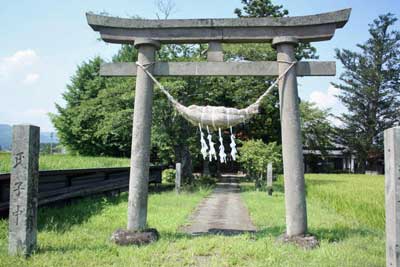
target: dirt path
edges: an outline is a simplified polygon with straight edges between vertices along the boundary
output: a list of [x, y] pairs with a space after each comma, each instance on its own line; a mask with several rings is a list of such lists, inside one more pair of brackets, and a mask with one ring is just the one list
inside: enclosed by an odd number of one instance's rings
[[223, 234], [228, 235], [237, 234], [245, 232], [255, 232], [256, 228], [251, 220], [247, 209], [241, 199], [239, 184], [236, 182], [229, 182], [227, 183], [218, 183], [216, 188], [210, 196], [201, 202], [194, 213], [191, 217], [191, 224], [184, 229], [185, 232], [193, 235], [208, 234]]

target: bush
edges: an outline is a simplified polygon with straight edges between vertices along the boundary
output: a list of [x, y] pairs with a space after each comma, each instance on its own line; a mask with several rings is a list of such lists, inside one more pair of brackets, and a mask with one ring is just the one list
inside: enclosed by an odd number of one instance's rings
[[216, 184], [217, 183], [217, 179], [214, 177], [206, 175], [201, 175], [195, 178], [195, 182], [197, 185], [204, 186], [211, 186]]
[[238, 160], [246, 171], [247, 175], [251, 178], [255, 180], [256, 186], [260, 185], [259, 184], [259, 180], [266, 174], [268, 163], [272, 162], [274, 170], [274, 174], [280, 171], [282, 162], [281, 157], [281, 147], [274, 142], [266, 144], [261, 140], [250, 140], [244, 142], [242, 147], [240, 149], [240, 156]]
[[204, 191], [204, 190], [208, 191], [213, 190], [214, 187], [217, 182], [217, 178], [211, 177], [213, 176], [201, 175], [197, 175], [195, 176], [194, 177], [194, 182], [190, 184], [184, 184], [183, 186], [183, 190], [187, 192], [191, 192]]
[[176, 171], [173, 169], [165, 169], [164, 171], [163, 169], [162, 176], [162, 180], [168, 183], [175, 183], [175, 181]]

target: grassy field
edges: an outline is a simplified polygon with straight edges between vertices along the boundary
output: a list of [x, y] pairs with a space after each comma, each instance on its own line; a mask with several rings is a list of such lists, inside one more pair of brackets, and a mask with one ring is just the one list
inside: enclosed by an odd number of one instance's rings
[[254, 191], [252, 184], [243, 184], [242, 189], [242, 196], [259, 231], [255, 234], [247, 234], [236, 236], [212, 236], [192, 237], [179, 233], [179, 227], [187, 222], [187, 218], [200, 200], [208, 194], [208, 189], [177, 195], [169, 191], [158, 193], [152, 193], [149, 199], [149, 226], [157, 228], [161, 234], [161, 239], [152, 245], [141, 247], [119, 247], [110, 243], [108, 239], [114, 230], [126, 224], [127, 194], [114, 198], [86, 199], [76, 204], [62, 208], [41, 208], [39, 214], [39, 251], [27, 260], [7, 257], [7, 221], [0, 221], [0, 266], [183, 266], [385, 266], [385, 258], [383, 204], [384, 181], [382, 176], [346, 175], [307, 175], [307, 181], [309, 230], [321, 240], [320, 248], [309, 251], [293, 246], [277, 243], [276, 239], [284, 232], [285, 226], [284, 199], [282, 181], [276, 182], [274, 196], [269, 197], [263, 192]]
[[[125, 167], [129, 166], [129, 159], [125, 158], [98, 157], [85, 157], [81, 156], [61, 155], [40, 155], [39, 160], [39, 169], [42, 170], [73, 169], [82, 168], [119, 167]], [[5, 173], [10, 172], [11, 166], [11, 157], [10, 153], [6, 153], [0, 152], [0, 173]]]
[[249, 266], [263, 266], [259, 262], [264, 261], [264, 266], [385, 266], [384, 205], [384, 176], [348, 175], [330, 175], [310, 174], [306, 176], [307, 190], [307, 203], [309, 231], [318, 237], [321, 242], [320, 248], [305, 252], [300, 249], [289, 246], [280, 247], [275, 244], [276, 238], [284, 231], [285, 227], [283, 183], [281, 178], [274, 186], [275, 192], [273, 197], [266, 197], [264, 192], [255, 192], [252, 184], [245, 187], [242, 196], [248, 207], [253, 221], [264, 234], [263, 241], [265, 248], [257, 247], [264, 252], [259, 252], [260, 259]]

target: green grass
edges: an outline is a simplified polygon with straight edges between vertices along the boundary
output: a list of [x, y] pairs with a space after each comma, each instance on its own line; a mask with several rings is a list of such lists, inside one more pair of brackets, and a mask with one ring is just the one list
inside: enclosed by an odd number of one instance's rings
[[179, 227], [187, 223], [187, 219], [200, 200], [210, 192], [203, 190], [177, 195], [172, 192], [152, 193], [149, 199], [149, 226], [160, 230], [161, 239], [153, 244], [141, 247], [119, 247], [108, 241], [113, 230], [126, 225], [127, 194], [115, 198], [85, 199], [76, 204], [62, 208], [41, 208], [39, 214], [39, 234], [38, 239], [39, 249], [35, 255], [26, 260], [7, 256], [7, 221], [0, 221], [0, 266], [183, 266], [385, 266], [385, 255], [384, 226], [382, 221], [384, 188], [382, 176], [347, 175], [306, 175], [309, 230], [318, 237], [321, 242], [320, 247], [310, 251], [306, 251], [293, 245], [281, 244], [275, 240], [285, 231], [285, 216], [283, 187], [281, 179], [274, 186], [275, 192], [272, 197], [266, 196], [265, 192], [254, 191], [252, 184], [243, 184], [242, 197], [249, 209], [253, 221], [259, 229], [258, 233], [235, 236], [212, 236], [192, 237], [179, 233]]
[[[26, 260], [19, 258], [7, 256], [7, 220], [0, 220], [0, 266], [82, 266], [86, 267], [93, 266], [158, 266], [170, 262], [169, 266], [174, 266], [178, 263], [188, 261], [191, 248], [197, 242], [193, 238], [187, 237], [179, 233], [177, 229], [186, 222], [187, 217], [203, 197], [208, 194], [210, 190], [201, 190], [194, 193], [184, 193], [178, 196], [173, 192], [152, 193], [149, 198], [149, 208], [148, 221], [149, 227], [156, 227], [160, 232], [161, 240], [152, 245], [141, 247], [120, 247], [109, 242], [110, 234], [117, 229], [126, 227], [127, 193], [115, 198], [87, 198], [75, 204], [62, 208], [39, 208], [39, 218], [38, 222], [39, 228], [38, 241], [39, 247], [37, 253]], [[205, 250], [200, 246], [196, 246], [199, 250]], [[185, 254], [186, 258], [182, 258], [180, 254]]]
[[309, 231], [318, 237], [321, 242], [320, 248], [310, 251], [306, 251], [290, 246], [281, 247], [274, 244], [277, 237], [285, 231], [285, 217], [283, 183], [281, 177], [274, 187], [275, 191], [273, 197], [267, 197], [264, 192], [255, 192], [252, 185], [245, 186], [242, 195], [249, 209], [253, 221], [261, 231], [265, 233], [264, 243], [266, 247], [263, 251], [265, 258], [265, 266], [385, 266], [384, 203], [384, 181], [383, 176], [349, 175], [337, 175], [333, 174], [325, 175], [310, 174], [306, 175], [307, 191], [307, 202]]
[[356, 224], [367, 226], [371, 228], [383, 230], [385, 226], [384, 193], [384, 176], [375, 176], [346, 174], [336, 175], [322, 175], [310, 174], [306, 175], [307, 181], [307, 189], [309, 198], [319, 201], [332, 208], [338, 213], [346, 217], [347, 220], [351, 220]]
[[[39, 160], [39, 169], [42, 170], [74, 169], [81, 168], [90, 168], [125, 167], [129, 166], [129, 159], [125, 158], [99, 157], [86, 157], [82, 156], [62, 155], [40, 155]], [[10, 153], [4, 153], [0, 152], [0, 173], [5, 173], [10, 172], [11, 166], [11, 157]]]

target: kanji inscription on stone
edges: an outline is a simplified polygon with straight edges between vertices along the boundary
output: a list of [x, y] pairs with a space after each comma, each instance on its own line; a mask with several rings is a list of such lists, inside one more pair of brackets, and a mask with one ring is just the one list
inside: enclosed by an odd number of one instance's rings
[[9, 221], [9, 255], [30, 255], [36, 246], [38, 191], [38, 180], [39, 140], [40, 131], [39, 127], [28, 125], [15, 125], [13, 129], [12, 160], [12, 165], [10, 185], [10, 198]]

